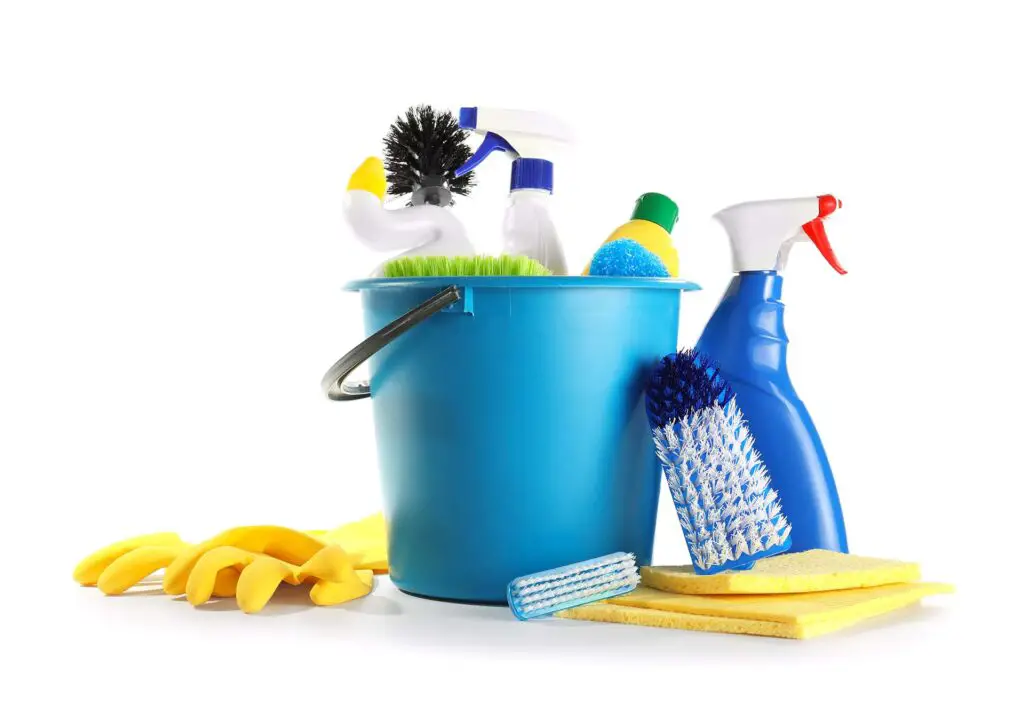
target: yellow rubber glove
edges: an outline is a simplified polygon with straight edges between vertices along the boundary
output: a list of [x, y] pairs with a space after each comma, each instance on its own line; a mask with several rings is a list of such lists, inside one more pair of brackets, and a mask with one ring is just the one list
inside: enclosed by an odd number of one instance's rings
[[[309, 596], [318, 605], [336, 604], [366, 595], [372, 588], [372, 573], [387, 573], [386, 530], [382, 514], [378, 514], [328, 531], [303, 532], [276, 526], [252, 526], [230, 529], [201, 544], [188, 544], [172, 533], [149, 534], [121, 541], [91, 554], [75, 568], [74, 579], [85, 586], [97, 585], [107, 595], [119, 595], [162, 567], [167, 569], [163, 585], [165, 592], [175, 595], [185, 594], [196, 606], [210, 598], [235, 596], [241, 608], [249, 612], [261, 609], [282, 581], [296, 586], [308, 580], [316, 580]], [[195, 581], [191, 577], [199, 567]], [[209, 561], [205, 557], [215, 550]]]
[[354, 563], [343, 548], [327, 539], [327, 534], [314, 535], [278, 526], [250, 526], [230, 529], [203, 543], [184, 549], [166, 568], [163, 584], [164, 592], [173, 595], [184, 595], [194, 606], [207, 602], [216, 588], [221, 573], [238, 572], [235, 596], [241, 609], [249, 613], [260, 610], [283, 581], [295, 586], [311, 579], [316, 580], [309, 597], [319, 605], [337, 604], [366, 595], [372, 588], [372, 569], [356, 570]]
[[[340, 526], [333, 530], [322, 533], [324, 539], [341, 547], [348, 553], [356, 569], [368, 569], [377, 574], [388, 574], [387, 531], [383, 513], [377, 513], [361, 520]], [[320, 535], [317, 531], [312, 535]]]
[[186, 598], [194, 607], [207, 602], [215, 592], [217, 584], [226, 570], [237, 573], [236, 599], [240, 609], [247, 613], [261, 611], [282, 582], [292, 585], [299, 585], [311, 579], [315, 581], [310, 592], [310, 599], [318, 605], [334, 605], [365, 596], [372, 590], [373, 571], [367, 570], [355, 571], [349, 558], [339, 545], [325, 545], [300, 566], [280, 560], [274, 556], [233, 546], [216, 546], [200, 555], [188, 574], [185, 589]]
[[135, 537], [118, 542], [99, 550], [82, 560], [76, 567], [73, 574], [75, 580], [84, 586], [97, 586], [107, 595], [118, 595], [159, 569], [164, 568], [189, 546], [176, 533], [154, 533]]

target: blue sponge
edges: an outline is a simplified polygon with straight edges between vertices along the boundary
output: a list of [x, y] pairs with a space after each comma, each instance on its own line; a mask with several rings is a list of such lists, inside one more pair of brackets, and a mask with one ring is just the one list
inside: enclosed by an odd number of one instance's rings
[[669, 277], [669, 272], [658, 256], [645, 248], [634, 240], [623, 238], [604, 243], [596, 252], [591, 262], [589, 273], [593, 276], [654, 277]]

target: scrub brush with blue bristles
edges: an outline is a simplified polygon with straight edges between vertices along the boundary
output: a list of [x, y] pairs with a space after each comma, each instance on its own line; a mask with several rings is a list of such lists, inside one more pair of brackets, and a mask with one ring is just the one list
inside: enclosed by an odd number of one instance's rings
[[646, 407], [656, 447], [696, 573], [702, 575], [750, 568], [757, 559], [785, 552], [791, 546], [790, 527], [751, 434], [736, 401], [735, 393], [711, 360], [691, 349], [665, 356], [650, 377], [646, 390]]
[[634, 554], [619, 552], [582, 562], [516, 578], [508, 586], [507, 597], [510, 608], [519, 620], [527, 620], [551, 615], [558, 611], [581, 606], [628, 593], [638, 586], [640, 579]]

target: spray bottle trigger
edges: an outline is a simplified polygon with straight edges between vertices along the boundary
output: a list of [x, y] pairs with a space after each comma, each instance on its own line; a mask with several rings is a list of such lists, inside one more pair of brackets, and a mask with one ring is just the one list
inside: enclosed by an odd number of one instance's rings
[[827, 236], [822, 219], [819, 217], [808, 222], [801, 226], [804, 233], [808, 236], [832, 267], [840, 274], [846, 274], [847, 272], [840, 264]]
[[490, 153], [497, 151], [508, 152], [518, 155], [515, 149], [508, 141], [498, 134], [491, 132], [487, 132], [482, 143], [468, 160], [461, 166], [455, 170], [455, 177], [461, 177], [472, 170], [490, 155]]

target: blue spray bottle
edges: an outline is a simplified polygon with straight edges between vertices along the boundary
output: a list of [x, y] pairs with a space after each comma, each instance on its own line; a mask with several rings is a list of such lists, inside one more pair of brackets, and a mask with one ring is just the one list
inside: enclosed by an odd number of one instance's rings
[[695, 348], [716, 360], [732, 387], [792, 528], [792, 553], [817, 548], [848, 552], [845, 526], [834, 478], [822, 443], [804, 403], [798, 397], [789, 377], [786, 359], [788, 340], [783, 324], [782, 271], [793, 243], [810, 239], [836, 271], [845, 274], [832, 249], [822, 222], [842, 204], [830, 194], [817, 197], [749, 202], [727, 208], [714, 215], [730, 235], [735, 275]]

